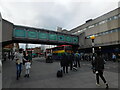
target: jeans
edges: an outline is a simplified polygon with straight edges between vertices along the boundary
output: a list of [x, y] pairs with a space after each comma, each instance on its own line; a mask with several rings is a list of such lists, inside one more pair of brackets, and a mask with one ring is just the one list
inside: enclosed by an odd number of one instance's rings
[[18, 64], [16, 64], [17, 72], [17, 78], [19, 78], [21, 73], [22, 67], [22, 63]]
[[26, 69], [26, 74], [29, 74], [30, 73], [30, 69], [28, 69], [30, 68]]
[[[64, 73], [68, 73], [68, 66], [63, 66], [63, 71]], [[65, 69], [67, 69], [65, 70]], [[66, 72], [65, 72], [66, 71]]]

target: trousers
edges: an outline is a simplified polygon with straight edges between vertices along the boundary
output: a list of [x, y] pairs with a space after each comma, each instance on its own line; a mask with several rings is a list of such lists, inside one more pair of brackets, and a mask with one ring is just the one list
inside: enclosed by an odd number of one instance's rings
[[98, 70], [98, 74], [97, 72], [96, 75], [97, 84], [99, 84], [99, 77], [101, 77], [101, 78], [105, 84], [106, 82], [106, 81], [103, 75], [103, 70]]

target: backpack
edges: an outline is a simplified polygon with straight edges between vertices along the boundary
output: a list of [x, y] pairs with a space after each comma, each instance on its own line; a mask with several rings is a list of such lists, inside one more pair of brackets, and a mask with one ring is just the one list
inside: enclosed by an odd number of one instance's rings
[[63, 71], [62, 70], [58, 70], [57, 73], [57, 77], [60, 78], [58, 77], [63, 77]]

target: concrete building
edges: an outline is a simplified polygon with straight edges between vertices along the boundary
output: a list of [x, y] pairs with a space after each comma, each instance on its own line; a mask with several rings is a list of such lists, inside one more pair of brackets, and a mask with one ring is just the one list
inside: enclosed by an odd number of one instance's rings
[[111, 51], [114, 51], [120, 49], [118, 46], [120, 45], [120, 8], [118, 8], [116, 9], [105, 14], [97, 18], [93, 19], [87, 20], [84, 24], [72, 29], [72, 30], [69, 31], [69, 33], [77, 35], [79, 35], [79, 48], [80, 50], [85, 49], [83, 50], [88, 49], [90, 49], [92, 46], [92, 39], [91, 41], [90, 36], [94, 35], [95, 37], [94, 44], [95, 42], [95, 48], [98, 49], [98, 47], [102, 47], [100, 48], [104, 50], [109, 47], [109, 52], [111, 48]]

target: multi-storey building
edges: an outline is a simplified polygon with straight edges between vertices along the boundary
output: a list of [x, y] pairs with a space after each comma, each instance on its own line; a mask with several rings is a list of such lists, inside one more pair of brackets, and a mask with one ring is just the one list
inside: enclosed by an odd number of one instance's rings
[[95, 37], [94, 41], [95, 45], [95, 50], [97, 50], [99, 46], [100, 48], [101, 46], [101, 50], [103, 50], [105, 52], [111, 52], [120, 51], [120, 46], [119, 48], [120, 42], [120, 8], [118, 8], [105, 14], [95, 19], [91, 19], [87, 21], [84, 24], [72, 29], [72, 30], [69, 31], [69, 33], [79, 35], [79, 48], [80, 50], [84, 50], [88, 51], [91, 50], [92, 44], [92, 40], [91, 42], [90, 36], [94, 35]]

